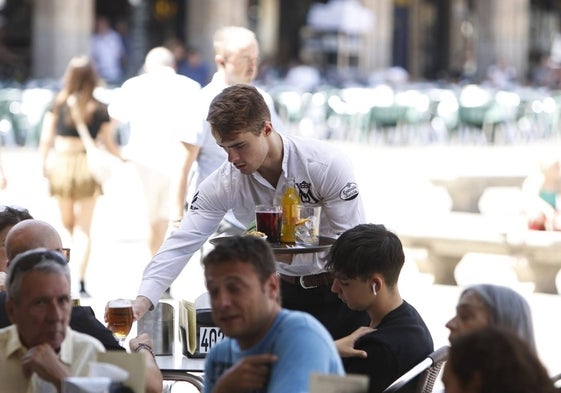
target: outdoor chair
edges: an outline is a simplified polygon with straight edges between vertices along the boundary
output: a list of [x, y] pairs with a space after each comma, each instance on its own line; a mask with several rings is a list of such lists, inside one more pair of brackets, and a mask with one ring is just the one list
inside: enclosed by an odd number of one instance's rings
[[411, 381], [418, 377], [415, 393], [431, 393], [433, 389], [436, 380], [444, 363], [447, 359], [449, 346], [443, 346], [430, 354], [422, 361], [400, 377], [382, 392], [385, 393], [391, 393], [398, 392]]
[[555, 386], [560, 392], [561, 390], [561, 373], [560, 373], [550, 377]]
[[[163, 373], [163, 393], [172, 393], [176, 382], [185, 382], [189, 383], [201, 393], [204, 389], [204, 381], [202, 377], [188, 373], [180, 374], [182, 373], [172, 373], [174, 374]], [[186, 387], [182, 387], [180, 391], [185, 391]]]

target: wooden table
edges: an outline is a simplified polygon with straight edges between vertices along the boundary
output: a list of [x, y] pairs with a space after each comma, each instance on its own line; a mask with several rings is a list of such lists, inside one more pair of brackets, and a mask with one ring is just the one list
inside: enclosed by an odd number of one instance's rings
[[547, 231], [535, 231], [527, 230], [521, 217], [502, 217], [482, 215], [477, 213], [464, 213], [452, 212], [448, 214], [434, 216], [421, 222], [396, 224], [393, 229], [398, 235], [405, 247], [426, 249], [436, 284], [456, 285], [454, 273], [456, 267], [464, 255], [470, 252], [508, 255], [515, 257], [525, 257], [528, 261], [528, 265], [537, 292], [557, 293], [555, 281], [556, 275], [561, 267], [561, 232]]

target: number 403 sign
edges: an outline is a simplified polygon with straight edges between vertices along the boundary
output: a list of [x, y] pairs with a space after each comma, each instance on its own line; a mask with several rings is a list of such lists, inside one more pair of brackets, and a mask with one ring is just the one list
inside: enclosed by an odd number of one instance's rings
[[217, 327], [199, 327], [199, 353], [204, 354], [208, 353], [214, 346], [224, 339], [224, 335], [222, 331]]

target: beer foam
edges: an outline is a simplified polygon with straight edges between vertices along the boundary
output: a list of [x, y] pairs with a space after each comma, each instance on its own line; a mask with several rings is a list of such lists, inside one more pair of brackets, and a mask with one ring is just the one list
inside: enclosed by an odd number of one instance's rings
[[109, 307], [116, 308], [123, 308], [130, 307], [132, 306], [132, 302], [130, 300], [126, 299], [117, 299], [110, 301], [109, 306]]

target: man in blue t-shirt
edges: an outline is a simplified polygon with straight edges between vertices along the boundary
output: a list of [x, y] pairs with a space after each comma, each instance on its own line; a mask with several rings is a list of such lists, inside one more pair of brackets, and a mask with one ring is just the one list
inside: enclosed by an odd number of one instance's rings
[[212, 348], [206, 359], [204, 392], [246, 392], [290, 393], [308, 392], [310, 373], [333, 374], [344, 374], [341, 360], [330, 335], [320, 322], [307, 313], [282, 309], [279, 303], [280, 286], [272, 251], [266, 241], [253, 236], [234, 236], [223, 239], [203, 260], [206, 283], [210, 298], [214, 323], [219, 327], [227, 338]]

